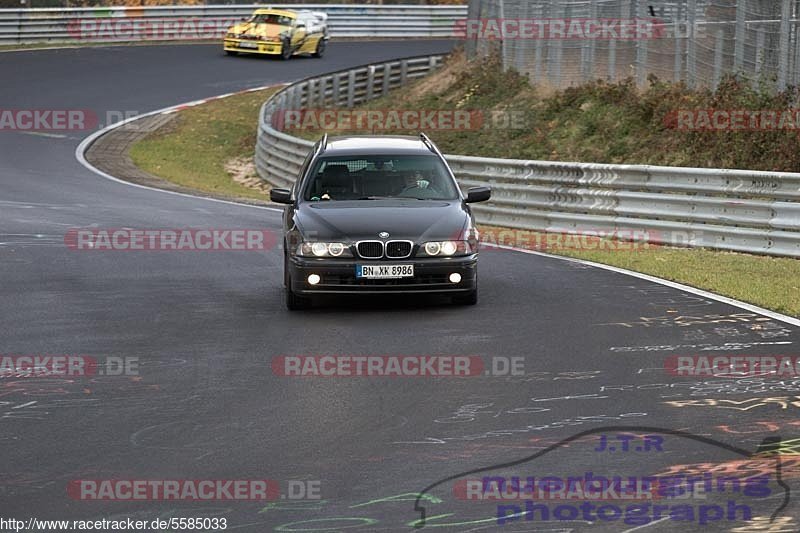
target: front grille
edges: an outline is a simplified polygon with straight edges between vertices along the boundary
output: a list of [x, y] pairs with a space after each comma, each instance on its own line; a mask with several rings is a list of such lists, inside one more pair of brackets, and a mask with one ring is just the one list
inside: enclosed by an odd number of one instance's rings
[[357, 250], [360, 257], [368, 259], [377, 259], [383, 257], [383, 250], [384, 246], [382, 241], [362, 241], [357, 244]]
[[389, 241], [386, 245], [386, 254], [387, 258], [392, 258], [396, 259], [409, 257], [411, 255], [412, 247], [412, 243], [409, 241]]

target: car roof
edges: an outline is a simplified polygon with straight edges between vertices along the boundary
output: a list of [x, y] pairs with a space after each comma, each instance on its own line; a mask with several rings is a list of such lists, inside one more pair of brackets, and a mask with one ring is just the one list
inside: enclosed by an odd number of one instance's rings
[[432, 155], [433, 153], [419, 137], [398, 135], [382, 135], [378, 136], [339, 136], [329, 137], [325, 149], [320, 155], [321, 157], [332, 156], [377, 155], [405, 154], [410, 155]]
[[293, 11], [289, 10], [276, 9], [266, 8], [261, 9], [256, 9], [253, 14], [256, 15], [269, 14], [273, 14], [293, 18], [297, 18], [297, 14]]

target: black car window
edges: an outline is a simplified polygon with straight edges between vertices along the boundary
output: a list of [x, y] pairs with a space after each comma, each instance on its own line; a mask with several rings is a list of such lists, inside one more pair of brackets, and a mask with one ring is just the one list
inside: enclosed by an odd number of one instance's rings
[[386, 197], [393, 198], [454, 200], [459, 198], [458, 190], [445, 166], [439, 158], [433, 155], [374, 155], [376, 156], [326, 157], [318, 159], [310, 173], [304, 190], [303, 199], [309, 201], [367, 200]]
[[261, 24], [261, 23], [268, 24], [287, 25], [291, 25], [294, 20], [290, 17], [273, 14], [258, 14], [253, 16], [250, 20], [250, 22]]

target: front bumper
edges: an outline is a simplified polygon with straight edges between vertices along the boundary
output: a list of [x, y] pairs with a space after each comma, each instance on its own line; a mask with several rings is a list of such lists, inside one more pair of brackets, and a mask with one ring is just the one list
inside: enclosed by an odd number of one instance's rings
[[[445, 258], [416, 258], [401, 260], [362, 260], [351, 258], [341, 259], [290, 257], [288, 263], [292, 291], [300, 295], [327, 294], [449, 293], [455, 294], [468, 292], [476, 289], [477, 279], [477, 253], [469, 256]], [[356, 264], [361, 265], [414, 264], [414, 277], [393, 279], [356, 279]], [[321, 281], [316, 285], [310, 285], [306, 280], [311, 273], [321, 276]], [[451, 283], [448, 278], [451, 273], [460, 273], [462, 280], [458, 283]]]
[[[282, 42], [271, 42], [228, 38], [224, 38], [224, 50], [245, 53], [250, 53], [272, 55], [280, 55], [282, 52]], [[244, 48], [241, 45], [242, 43], [246, 43]], [[255, 47], [246, 47], [251, 46], [255, 45]]]

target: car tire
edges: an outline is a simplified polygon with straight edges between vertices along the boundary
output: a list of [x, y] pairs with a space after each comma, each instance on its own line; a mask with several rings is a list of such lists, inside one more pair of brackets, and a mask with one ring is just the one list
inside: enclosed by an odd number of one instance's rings
[[284, 254], [284, 281], [285, 303], [288, 310], [292, 311], [308, 309], [311, 305], [311, 301], [310, 298], [302, 297], [293, 292], [291, 288], [291, 278], [289, 273], [287, 257]]
[[469, 293], [458, 295], [453, 297], [453, 303], [460, 305], [464, 305], [469, 306], [476, 305], [478, 301], [478, 289], [477, 276], [476, 278], [475, 285], [473, 289], [468, 292]]
[[453, 300], [455, 304], [469, 306], [476, 305], [478, 301], [478, 293], [477, 289], [473, 289], [468, 293], [464, 295], [454, 296]]
[[229, 50], [225, 50], [225, 54], [229, 56], [234, 56], [238, 55], [238, 52]]
[[289, 60], [292, 56], [291, 42], [287, 39], [282, 40], [282, 45], [280, 57], [283, 60]]
[[324, 55], [326, 47], [326, 41], [322, 38], [320, 38], [317, 45], [316, 49], [312, 56], [316, 58], [320, 58]]
[[307, 298], [299, 296], [290, 289], [292, 288], [285, 288], [285, 301], [287, 309], [291, 311], [305, 310], [311, 307], [311, 301]]

